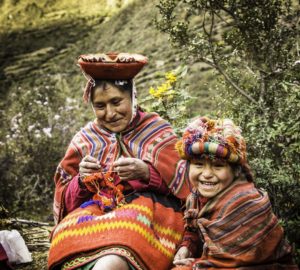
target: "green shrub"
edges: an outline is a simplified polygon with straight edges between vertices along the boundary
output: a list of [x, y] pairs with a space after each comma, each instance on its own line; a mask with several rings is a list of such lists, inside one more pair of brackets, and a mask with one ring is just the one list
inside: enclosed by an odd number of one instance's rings
[[[173, 45], [186, 51], [187, 58], [200, 60], [213, 68], [217, 74], [221, 75], [213, 91], [219, 94], [215, 97], [219, 110], [211, 113], [220, 116], [231, 117], [241, 126], [248, 143], [248, 150], [250, 163], [256, 175], [256, 182], [258, 186], [267, 190], [271, 198], [274, 210], [282, 222], [288, 237], [295, 247], [298, 262], [300, 262], [300, 236], [299, 232], [300, 222], [300, 164], [300, 63], [299, 58], [298, 7], [295, 1], [283, 1], [279, 0], [265, 1], [209, 1], [195, 1], [161, 0], [158, 6], [161, 15], [157, 20], [157, 27], [162, 31], [168, 33]], [[198, 25], [190, 23], [198, 20]]]
[[0, 143], [3, 150], [0, 156], [0, 172], [2, 176], [2, 185], [0, 196], [4, 206], [8, 208], [12, 214], [31, 216], [39, 218], [46, 218], [51, 215], [54, 188], [53, 175], [60, 160], [63, 156], [70, 140], [81, 124], [80, 109], [77, 101], [66, 96], [71, 96], [66, 82], [59, 77], [55, 78], [49, 78], [41, 82], [36, 82], [37, 86], [26, 88], [16, 85], [11, 88], [16, 91], [7, 97], [6, 103], [9, 105], [7, 110], [2, 112], [2, 117], [5, 121], [8, 129], [1, 131], [1, 136], [4, 140]]

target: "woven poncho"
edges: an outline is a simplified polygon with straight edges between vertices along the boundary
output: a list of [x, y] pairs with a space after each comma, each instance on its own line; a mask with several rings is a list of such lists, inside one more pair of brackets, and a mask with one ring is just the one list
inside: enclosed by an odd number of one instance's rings
[[225, 190], [207, 202], [203, 208], [200, 208], [200, 202], [194, 192], [190, 194], [186, 202], [187, 210], [192, 209], [199, 209], [198, 217], [192, 222], [201, 236], [203, 243], [198, 243], [204, 247], [201, 258], [196, 258], [194, 263], [189, 267], [182, 268], [178, 267], [173, 269], [179, 270], [183, 269], [187, 270], [214, 269], [269, 270], [274, 269], [282, 269], [295, 270], [299, 268], [292, 263], [292, 251], [291, 247], [284, 238], [283, 230], [272, 210], [270, 201], [266, 192], [255, 188], [253, 183], [237, 180]]
[[[58, 224], [52, 233], [52, 239], [48, 263], [49, 269], [55, 269], [63, 264], [69, 269], [73, 269], [95, 259], [103, 254], [117, 254], [124, 257], [138, 269], [168, 269], [171, 264], [174, 254], [183, 234], [183, 224], [182, 213], [178, 204], [178, 198], [186, 198], [189, 191], [188, 184], [185, 180], [186, 161], [180, 159], [175, 149], [175, 143], [177, 139], [169, 124], [156, 114], [143, 113], [137, 115], [139, 116], [126, 131], [121, 134], [115, 134], [100, 128], [95, 122], [91, 122], [75, 135], [67, 151], [66, 155], [59, 165], [55, 177], [56, 189], [55, 193], [54, 212]], [[133, 157], [139, 158], [149, 163], [157, 170], [172, 192], [172, 195], [159, 195], [152, 192], [139, 194], [126, 204], [105, 214], [94, 204], [83, 208], [79, 207], [69, 214], [64, 212], [64, 193], [68, 184], [74, 176], [78, 174], [79, 163], [86, 154], [97, 158], [101, 163], [110, 166], [119, 156], [121, 152]]]

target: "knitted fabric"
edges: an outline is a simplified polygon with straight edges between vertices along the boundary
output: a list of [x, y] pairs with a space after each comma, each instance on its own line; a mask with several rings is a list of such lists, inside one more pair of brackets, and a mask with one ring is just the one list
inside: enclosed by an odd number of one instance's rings
[[95, 173], [84, 177], [83, 182], [88, 190], [94, 194], [92, 200], [85, 203], [80, 207], [84, 208], [88, 205], [96, 203], [99, 206], [103, 213], [110, 211], [120, 206], [125, 203], [124, 193], [123, 195], [124, 186], [120, 184], [115, 184], [120, 180], [118, 175], [113, 172], [108, 172], [106, 173], [101, 172]]
[[189, 188], [188, 183], [185, 179], [186, 162], [179, 157], [175, 149], [175, 145], [177, 138], [169, 124], [154, 113], [138, 114], [136, 119], [129, 128], [120, 134], [112, 133], [100, 128], [95, 122], [91, 122], [75, 135], [63, 159], [60, 163], [54, 178], [56, 186], [54, 200], [54, 215], [56, 222], [60, 221], [65, 214], [64, 199], [64, 193], [69, 182], [78, 174], [79, 168], [79, 164], [84, 156], [89, 155], [95, 157], [102, 164], [104, 172], [112, 167], [112, 163], [119, 157], [121, 152], [125, 152], [132, 157], [139, 158], [150, 164], [156, 169], [175, 196], [184, 199], [189, 192]]
[[291, 248], [284, 238], [283, 230], [278, 221], [271, 208], [271, 204], [266, 193], [255, 188], [253, 183], [237, 180], [228, 188], [207, 202], [201, 210], [199, 201], [195, 209], [195, 201], [196, 197], [192, 193], [188, 198], [186, 203], [187, 211], [190, 209], [198, 210], [197, 218], [188, 225], [194, 224], [194, 228], [198, 230], [204, 242], [202, 256], [196, 260], [189, 269], [197, 270], [204, 269], [288, 269], [298, 269], [293, 263], [291, 259]]
[[[102, 213], [96, 205], [90, 205], [84, 208], [79, 208], [67, 215], [56, 227], [53, 232], [51, 245], [49, 253], [48, 264], [49, 270], [56, 269], [60, 269], [60, 265], [67, 259], [71, 257], [73, 262], [76, 257], [90, 256], [89, 252], [114, 247], [122, 247], [130, 251], [129, 254], [133, 254], [135, 259], [143, 269], [156, 270], [167, 270], [171, 265], [176, 248], [182, 237], [183, 229], [183, 223], [182, 214], [178, 202], [168, 200], [165, 195], [156, 195], [149, 193], [137, 194], [131, 202], [104, 215]], [[125, 253], [120, 255], [126, 258], [130, 255]], [[81, 259], [82, 264], [87, 262]]]
[[217, 158], [226, 160], [231, 163], [237, 163], [242, 164], [246, 163], [246, 145], [244, 139], [241, 135], [241, 130], [229, 119], [212, 120], [206, 117], [200, 117], [188, 125], [183, 134], [182, 139], [177, 142], [176, 148], [182, 158], [188, 160], [201, 158], [205, 156], [212, 158]]

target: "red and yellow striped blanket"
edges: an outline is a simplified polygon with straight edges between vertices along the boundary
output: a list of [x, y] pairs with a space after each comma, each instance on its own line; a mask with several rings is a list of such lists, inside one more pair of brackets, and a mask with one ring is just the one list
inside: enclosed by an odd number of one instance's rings
[[[56, 227], [53, 232], [51, 246], [49, 253], [48, 264], [49, 269], [61, 269], [61, 263], [69, 260], [64, 269], [74, 269], [91, 261], [104, 254], [108, 248], [110, 254], [116, 253], [124, 257], [137, 269], [161, 270], [170, 268], [178, 244], [181, 240], [183, 232], [183, 223], [182, 214], [180, 211], [180, 204], [176, 198], [150, 193], [136, 194], [131, 202], [109, 213], [102, 215], [97, 205], [93, 204], [83, 208], [79, 208], [67, 215]], [[118, 253], [118, 248], [122, 248], [123, 254]]]

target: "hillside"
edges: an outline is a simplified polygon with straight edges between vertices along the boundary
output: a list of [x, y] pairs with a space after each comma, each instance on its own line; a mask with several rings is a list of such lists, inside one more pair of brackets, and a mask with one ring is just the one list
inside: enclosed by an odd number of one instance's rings
[[[158, 12], [154, 2], [145, 0], [127, 1], [79, 1], [58, 1], [54, 0], [34, 1], [0, 0], [1, 11], [0, 22], [3, 26], [0, 31], [0, 119], [5, 129], [0, 130], [0, 143], [3, 147], [0, 156], [2, 176], [10, 184], [0, 189], [0, 195], [6, 207], [21, 209], [31, 206], [24, 204], [28, 198], [28, 192], [7, 198], [6, 194], [12, 191], [18, 193], [13, 187], [21, 178], [24, 183], [24, 190], [28, 189], [28, 182], [34, 186], [48, 187], [51, 196], [53, 189], [52, 177], [58, 162], [63, 155], [72, 135], [88, 120], [93, 116], [87, 105], [83, 104], [81, 97], [86, 80], [76, 63], [79, 54], [112, 51], [141, 53], [149, 57], [149, 63], [136, 78], [139, 100], [147, 96], [150, 86], [158, 85], [165, 72], [185, 63], [190, 70], [184, 79], [189, 85], [190, 94], [197, 97], [194, 104], [189, 107], [191, 115], [207, 113], [213, 109], [209, 87], [214, 84], [212, 72], [206, 67], [196, 62], [184, 63], [181, 57], [182, 52], [171, 47], [168, 37], [157, 30], [153, 21]], [[43, 129], [49, 127], [56, 130], [56, 136], [38, 138]], [[47, 164], [37, 164], [36, 159], [45, 160]], [[60, 117], [59, 123], [54, 121], [54, 117]], [[38, 196], [39, 190], [30, 191]], [[37, 184], [35, 179], [44, 178]], [[43, 154], [46, 149], [47, 155]]]
[[[1, 91], [4, 95], [14, 90], [10, 88], [12, 80], [19, 85], [35, 82], [37, 77], [43, 76], [47, 73], [53, 75], [61, 75], [67, 78], [70, 87], [74, 89], [74, 93], [80, 93], [82, 85], [74, 84], [74, 81], [85, 82], [79, 70], [75, 64], [77, 58], [80, 54], [85, 53], [116, 51], [138, 52], [149, 56], [149, 64], [138, 77], [137, 82], [141, 97], [147, 95], [147, 90], [155, 81], [158, 71], [165, 72], [183, 63], [180, 57], [181, 52], [175, 50], [171, 47], [166, 35], [158, 32], [152, 22], [157, 10], [153, 1], [135, 1], [120, 8], [108, 9], [105, 1], [80, 1], [78, 7], [75, 1], [61, 1], [50, 0], [37, 2], [31, 1], [2, 1], [1, 9], [5, 10], [0, 19], [4, 26], [1, 31], [0, 76], [1, 89], [7, 88], [5, 92]], [[211, 107], [207, 97], [207, 83], [211, 83], [212, 76], [205, 66], [195, 63], [188, 63], [190, 71], [186, 79], [190, 86], [191, 92], [202, 99], [202, 105], [195, 108], [201, 113], [206, 113]], [[15, 6], [9, 8], [8, 3], [16, 2]]]

